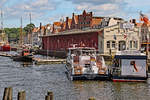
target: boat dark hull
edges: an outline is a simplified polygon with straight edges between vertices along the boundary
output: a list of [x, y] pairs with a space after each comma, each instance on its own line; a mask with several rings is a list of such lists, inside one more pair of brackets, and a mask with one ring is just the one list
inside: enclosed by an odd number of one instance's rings
[[80, 75], [71, 75], [73, 81], [74, 80], [98, 80], [105, 81], [109, 81], [110, 79], [109, 75], [105, 75], [101, 74], [102, 75], [98, 74], [91, 74], [93, 75], [89, 74], [84, 74]]
[[11, 58], [15, 61], [17, 61], [28, 62], [32, 62], [33, 61], [33, 57], [29, 56], [15, 56]]
[[132, 76], [112, 76], [112, 81], [115, 82], [145, 82], [146, 81], [148, 77], [138, 77], [134, 76], [136, 77]]

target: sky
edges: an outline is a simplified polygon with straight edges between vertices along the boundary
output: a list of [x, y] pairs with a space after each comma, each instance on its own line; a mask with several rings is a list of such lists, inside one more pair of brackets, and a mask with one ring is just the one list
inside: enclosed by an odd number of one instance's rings
[[22, 16], [23, 26], [25, 26], [30, 23], [30, 18], [29, 14], [31, 13], [31, 22], [35, 24], [38, 27], [40, 24], [41, 21], [42, 25], [51, 24], [55, 21], [59, 21], [61, 18], [65, 18], [64, 19], [68, 16], [71, 18], [73, 12], [76, 14], [80, 14], [85, 10], [89, 12], [92, 11], [94, 15], [94, 16], [119, 17], [123, 18], [128, 21], [130, 19], [137, 19], [138, 22], [139, 20], [139, 12], [141, 11], [145, 14], [150, 18], [150, 4], [149, 0], [0, 0], [0, 6], [3, 12], [3, 23], [4, 23], [3, 27], [20, 27], [21, 23], [21, 18]]

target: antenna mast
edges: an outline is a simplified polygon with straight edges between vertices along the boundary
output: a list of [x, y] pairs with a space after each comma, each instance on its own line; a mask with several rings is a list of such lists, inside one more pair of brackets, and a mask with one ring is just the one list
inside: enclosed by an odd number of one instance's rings
[[31, 23], [31, 13], [29, 14], [30, 18], [30, 25]]
[[3, 16], [2, 7], [1, 10], [1, 28], [3, 31]]
[[20, 33], [20, 44], [22, 47], [23, 42], [23, 38], [22, 29], [22, 18], [21, 16], [21, 20]]

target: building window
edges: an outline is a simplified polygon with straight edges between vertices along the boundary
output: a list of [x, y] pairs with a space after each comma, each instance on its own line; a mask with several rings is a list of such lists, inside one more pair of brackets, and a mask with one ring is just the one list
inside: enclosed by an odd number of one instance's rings
[[132, 41], [130, 41], [130, 48], [132, 48]]
[[115, 41], [112, 41], [112, 48], [115, 48]]
[[118, 48], [119, 46], [118, 50], [121, 51], [126, 49], [126, 42], [124, 41], [119, 41], [119, 43]]
[[137, 41], [130, 41], [130, 48], [133, 49], [137, 48], [138, 46], [137, 47], [138, 43]]
[[102, 48], [102, 40], [100, 43], [100, 47]]
[[107, 48], [110, 48], [110, 41], [107, 41]]

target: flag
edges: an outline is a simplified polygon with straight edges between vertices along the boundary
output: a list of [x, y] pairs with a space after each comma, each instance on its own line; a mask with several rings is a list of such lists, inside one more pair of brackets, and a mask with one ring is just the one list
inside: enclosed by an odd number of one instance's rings
[[141, 11], [140, 13], [140, 19], [142, 22], [143, 20], [145, 24], [148, 24], [149, 21], [148, 16], [147, 17], [144, 13], [143, 15]]
[[124, 38], [127, 38], [127, 34], [124, 34]]

